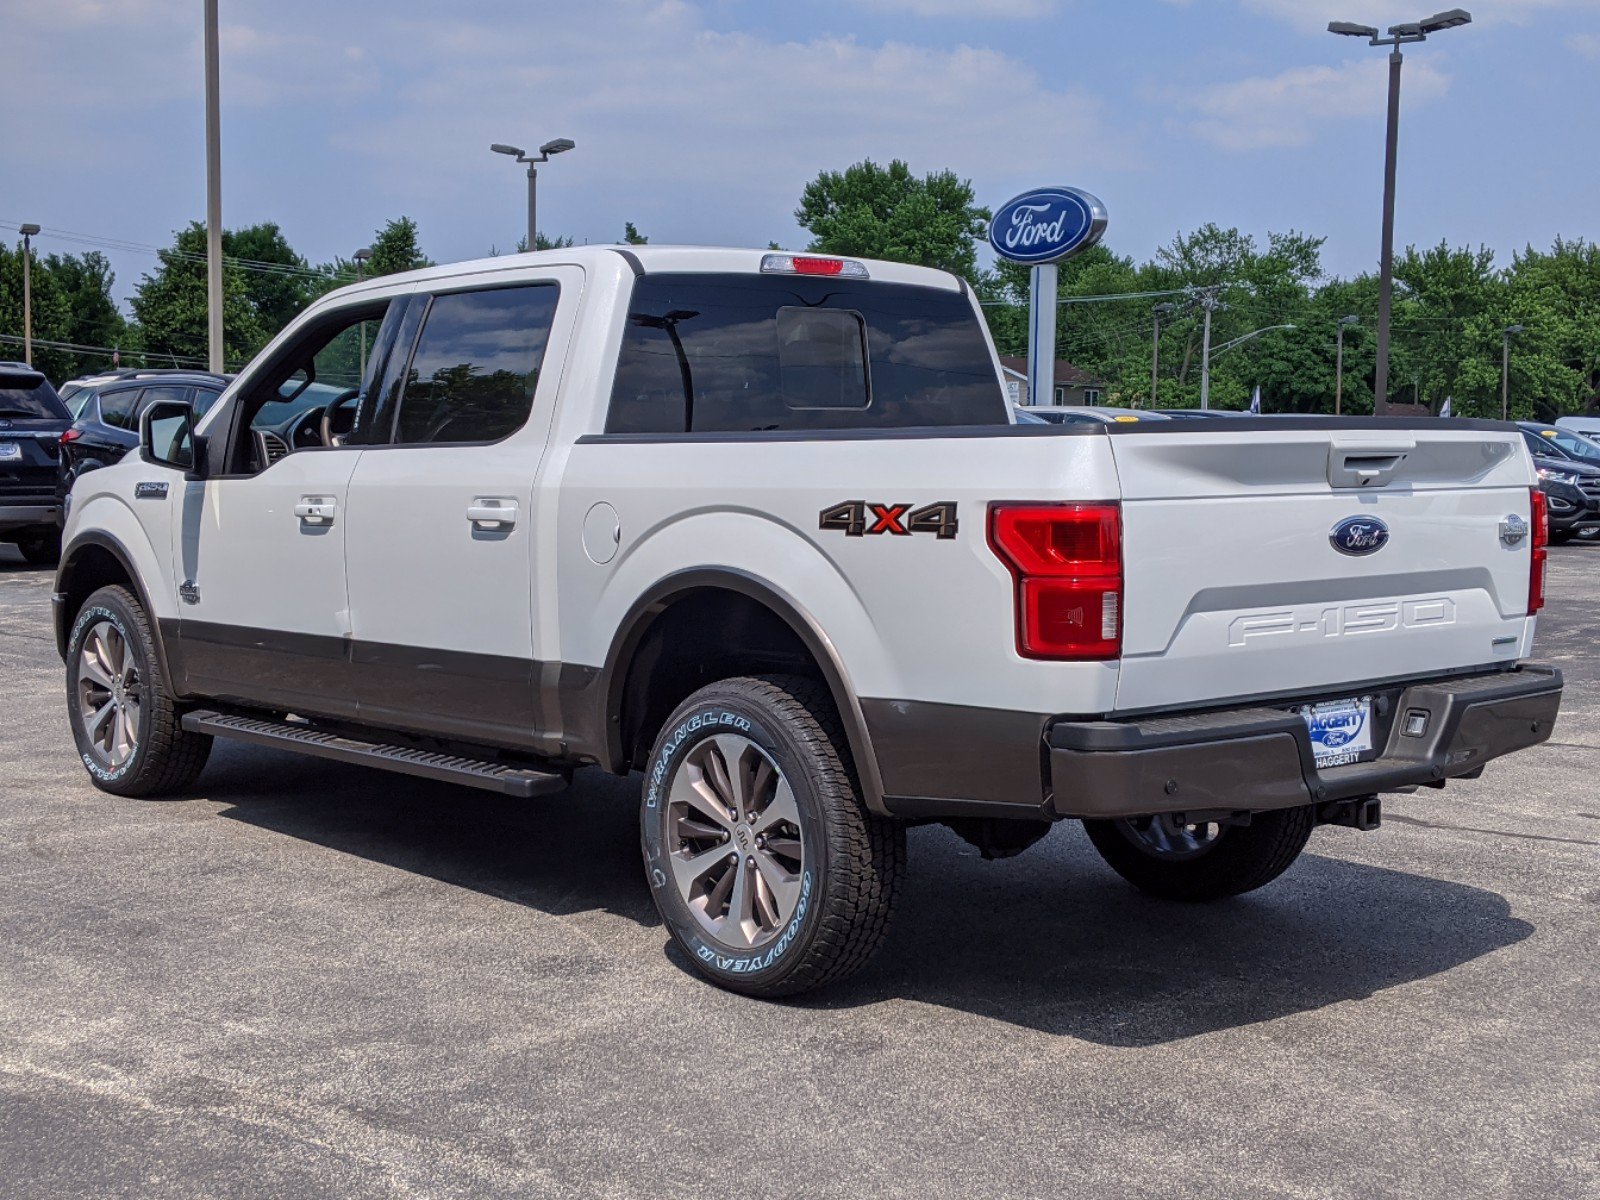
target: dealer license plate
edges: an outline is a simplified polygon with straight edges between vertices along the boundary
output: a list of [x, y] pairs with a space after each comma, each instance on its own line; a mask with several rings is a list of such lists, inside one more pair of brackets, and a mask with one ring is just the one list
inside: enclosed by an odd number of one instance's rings
[[1373, 758], [1372, 705], [1369, 697], [1328, 701], [1303, 707], [1301, 712], [1307, 726], [1316, 764], [1319, 769], [1345, 765]]
[[0, 462], [7, 461], [21, 461], [22, 455], [20, 444], [13, 442], [0, 442]]

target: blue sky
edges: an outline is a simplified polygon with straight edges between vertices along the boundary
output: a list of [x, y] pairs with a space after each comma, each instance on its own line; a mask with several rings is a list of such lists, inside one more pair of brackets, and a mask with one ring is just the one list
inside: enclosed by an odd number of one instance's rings
[[[222, 0], [225, 224], [274, 220], [313, 262], [354, 251], [385, 218], [405, 213], [420, 222], [425, 251], [443, 262], [513, 246], [525, 221], [522, 170], [486, 146], [572, 137], [579, 147], [541, 171], [541, 227], [585, 241], [615, 241], [629, 219], [656, 241], [803, 245], [792, 215], [801, 187], [820, 169], [903, 156], [919, 171], [948, 167], [969, 178], [990, 207], [1035, 183], [1070, 183], [1098, 193], [1110, 209], [1109, 245], [1140, 257], [1208, 219], [1255, 233], [1292, 227], [1326, 235], [1325, 265], [1345, 275], [1376, 265], [1385, 64], [1382, 52], [1323, 31], [1330, 17], [1386, 24], [1427, 15], [1431, 5], [1375, 0], [897, 0], [588, 0], [584, 3], [389, 0], [381, 5], [280, 0]], [[27, 222], [122, 243], [165, 244], [176, 227], [204, 213], [199, 0], [0, 0], [8, 63], [0, 84], [0, 222]], [[1398, 240], [1489, 244], [1505, 259], [1524, 244], [1600, 234], [1600, 0], [1498, 0], [1473, 6], [1476, 22], [1407, 51]], [[155, 262], [147, 252], [114, 250], [121, 295]], [[86, 248], [46, 232], [40, 250]]]

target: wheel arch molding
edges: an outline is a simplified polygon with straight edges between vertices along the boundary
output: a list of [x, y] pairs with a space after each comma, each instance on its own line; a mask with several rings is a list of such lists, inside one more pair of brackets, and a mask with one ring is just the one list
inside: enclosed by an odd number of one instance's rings
[[[732, 567], [704, 567], [678, 571], [657, 581], [635, 601], [618, 627], [595, 688], [592, 727], [601, 732], [593, 739], [604, 768], [621, 774], [634, 765], [636, 735], [641, 721], [648, 722], [649, 714], [637, 712], [637, 692], [648, 684], [637, 672], [650, 669], [641, 659], [651, 635], [680, 605], [734, 600], [749, 611], [752, 605], [764, 611], [796, 642], [825, 684], [839, 713], [867, 805], [875, 813], [887, 815], [878, 765], [862, 709], [835, 644], [805, 608], [783, 590], [750, 573]], [[701, 642], [698, 660], [706, 676], [680, 684], [686, 696], [706, 680], [750, 672], [739, 668], [741, 654], [737, 645], [727, 655]], [[669, 712], [682, 697], [667, 706]]]
[[73, 623], [89, 595], [103, 586], [125, 586], [133, 593], [149, 620], [163, 679], [169, 691], [176, 694], [178, 683], [168, 651], [166, 634], [170, 631], [171, 621], [159, 617], [140, 574], [134, 566], [134, 556], [123, 542], [103, 529], [80, 532], [63, 550], [56, 575], [52, 603], [55, 640], [59, 655], [65, 663]]

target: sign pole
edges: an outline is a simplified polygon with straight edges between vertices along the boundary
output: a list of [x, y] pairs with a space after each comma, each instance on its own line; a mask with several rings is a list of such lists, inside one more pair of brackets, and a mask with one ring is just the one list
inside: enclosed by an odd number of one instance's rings
[[1029, 405], [1054, 404], [1054, 366], [1056, 359], [1057, 306], [1059, 268], [1055, 262], [1034, 266], [1031, 270], [1029, 339]]

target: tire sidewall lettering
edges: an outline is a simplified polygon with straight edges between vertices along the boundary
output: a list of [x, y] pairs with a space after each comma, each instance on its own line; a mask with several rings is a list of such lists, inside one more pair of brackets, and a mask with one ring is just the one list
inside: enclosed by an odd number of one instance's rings
[[[100, 764], [85, 747], [87, 736], [79, 709], [77, 695], [78, 669], [77, 665], [82, 648], [82, 641], [89, 627], [103, 620], [112, 625], [143, 660], [142, 647], [128, 629], [128, 623], [121, 613], [103, 604], [93, 604], [85, 607], [75, 620], [69, 642], [69, 716], [82, 763], [89, 773], [101, 782], [116, 782], [131, 773], [142, 757], [144, 730], [140, 730], [141, 740], [134, 752], [121, 767], [113, 769]], [[141, 661], [141, 678], [148, 676]], [[141, 724], [146, 716], [141, 712]]]
[[[708, 942], [693, 919], [680, 911], [683, 903], [673, 887], [669, 848], [665, 845], [661, 806], [679, 762], [698, 741], [719, 732], [737, 732], [754, 740], [768, 755], [788, 757], [781, 744], [759, 720], [718, 704], [701, 706], [674, 723], [647, 765], [644, 789], [642, 835], [648, 881], [656, 897], [658, 907], [683, 945], [703, 966], [723, 974], [747, 976], [775, 969], [800, 941], [817, 899], [818, 884], [814, 866], [808, 864], [800, 878], [800, 896], [792, 916], [775, 939], [744, 955]], [[802, 793], [809, 789], [797, 771], [784, 771], [804, 812], [808, 806]]]

